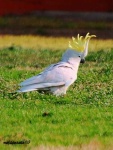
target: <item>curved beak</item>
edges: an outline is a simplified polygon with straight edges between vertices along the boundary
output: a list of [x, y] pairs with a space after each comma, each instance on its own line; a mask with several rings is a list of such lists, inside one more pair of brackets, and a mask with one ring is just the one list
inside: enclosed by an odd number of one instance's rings
[[81, 59], [80, 63], [85, 63], [85, 59]]

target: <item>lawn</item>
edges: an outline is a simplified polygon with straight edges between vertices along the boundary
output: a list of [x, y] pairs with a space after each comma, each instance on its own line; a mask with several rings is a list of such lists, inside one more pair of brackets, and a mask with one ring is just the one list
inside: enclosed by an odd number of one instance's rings
[[[86, 59], [86, 64], [81, 64], [78, 73], [78, 79], [68, 90], [66, 95], [61, 97], [56, 97], [50, 94], [41, 94], [36, 91], [22, 94], [14, 92], [19, 88], [18, 84], [25, 79], [37, 74], [50, 64], [58, 62], [61, 58], [63, 52], [67, 49], [69, 38], [59, 38], [31, 36], [0, 36], [0, 61], [1, 65], [0, 72], [1, 75], [0, 80], [1, 81], [0, 98], [0, 149], [34, 149], [44, 150], [49, 149], [76, 150], [85, 149], [91, 150], [104, 149], [113, 149], [113, 79], [113, 40], [90, 40], [89, 53]], [[9, 141], [18, 142], [24, 141], [31, 142], [28, 144], [15, 144], [11, 145], [3, 143]]]

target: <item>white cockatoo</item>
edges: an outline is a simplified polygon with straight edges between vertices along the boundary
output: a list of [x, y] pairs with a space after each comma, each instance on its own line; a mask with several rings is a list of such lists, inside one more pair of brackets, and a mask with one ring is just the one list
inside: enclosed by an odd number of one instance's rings
[[[84, 63], [86, 57], [88, 53], [88, 46], [90, 38], [95, 37], [97, 36], [93, 35], [89, 35], [89, 33], [88, 32], [83, 40], [83, 37], [78, 34], [77, 39], [77, 41], [73, 36], [72, 38], [72, 42], [69, 41], [69, 47], [70, 47], [63, 55], [61, 61], [55, 64], [53, 64], [48, 67], [42, 72], [37, 75], [30, 78], [20, 83], [21, 88], [16, 92], [25, 92], [37, 90], [40, 91], [46, 91], [51, 93], [57, 96], [64, 95], [69, 87], [77, 78], [78, 66], [79, 68], [80, 63]], [[83, 52], [80, 52], [81, 51]]]

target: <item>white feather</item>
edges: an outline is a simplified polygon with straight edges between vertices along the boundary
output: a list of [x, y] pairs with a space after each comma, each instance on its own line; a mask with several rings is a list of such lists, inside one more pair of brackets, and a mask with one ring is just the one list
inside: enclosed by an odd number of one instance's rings
[[43, 90], [48, 90], [52, 93], [56, 95], [60, 95], [65, 94], [69, 86], [77, 79], [77, 75], [78, 69], [80, 62], [81, 58], [79, 56], [83, 55], [82, 54], [82, 53], [72, 50], [67, 50], [62, 57], [62, 59], [59, 63], [53, 64], [51, 65], [42, 72], [39, 74], [26, 80], [21, 83], [20, 84], [21, 88], [16, 92], [26, 92], [36, 90], [40, 90], [45, 91]]
[[34, 84], [22, 87], [19, 91], [18, 89], [18, 92], [24, 92], [36, 90], [41, 89], [46, 89], [46, 88], [60, 86], [65, 85], [65, 82], [60, 82], [56, 83], [48, 83]]

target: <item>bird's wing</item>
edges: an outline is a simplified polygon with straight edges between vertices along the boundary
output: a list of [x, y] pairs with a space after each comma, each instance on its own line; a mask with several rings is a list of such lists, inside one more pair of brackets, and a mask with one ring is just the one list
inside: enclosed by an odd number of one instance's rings
[[72, 70], [72, 66], [69, 64], [65, 62], [60, 62], [56, 64], [54, 64], [52, 65], [43, 71], [43, 72], [36, 76], [30, 78], [21, 83], [20, 82], [20, 86], [22, 86], [19, 92], [23, 92], [30, 91], [34, 90], [47, 88], [50, 87], [61, 86], [65, 85], [66, 82], [64, 78], [64, 77], [65, 72], [63, 71], [68, 69], [66, 68], [71, 68]]
[[37, 75], [32, 77], [28, 79], [27, 79], [19, 84], [21, 86], [25, 86], [35, 84], [43, 83], [44, 81], [44, 74], [46, 74], [48, 70], [52, 70], [50, 69], [55, 65], [53, 64], [48, 67], [42, 72]]
[[61, 86], [65, 85], [65, 82], [60, 82], [56, 83], [46, 83], [34, 84], [26, 86], [21, 87], [20, 90], [16, 91], [19, 92], [26, 92], [40, 89], [47, 90], [49, 89], [49, 87]]

